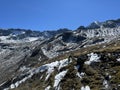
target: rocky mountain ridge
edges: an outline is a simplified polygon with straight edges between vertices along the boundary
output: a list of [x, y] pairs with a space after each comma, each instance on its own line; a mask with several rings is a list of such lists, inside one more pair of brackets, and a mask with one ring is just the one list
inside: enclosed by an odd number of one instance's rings
[[66, 29], [60, 29], [56, 31], [42, 31], [44, 32], [36, 31], [21, 29], [10, 29], [4, 30], [6, 29], [0, 29], [0, 41], [6, 43], [12, 43], [10, 42], [14, 43], [18, 43], [21, 42], [19, 43], [25, 42], [29, 42], [34, 41], [40, 39], [38, 40], [43, 40], [48, 39], [56, 35], [57, 34], [62, 33], [70, 30]]

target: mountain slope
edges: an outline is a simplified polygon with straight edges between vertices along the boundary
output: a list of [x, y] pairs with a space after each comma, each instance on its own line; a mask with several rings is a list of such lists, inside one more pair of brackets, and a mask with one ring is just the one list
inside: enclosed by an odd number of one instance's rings
[[19, 30], [14, 29], [10, 30], [0, 30], [0, 58], [0, 88], [1, 90], [5, 89], [5, 90], [9, 89], [22, 90], [81, 90], [87, 89], [96, 90], [115, 90], [116, 87], [119, 90], [120, 87], [119, 78], [120, 54], [120, 32], [119, 19], [117, 20], [110, 20], [103, 22], [95, 22], [89, 26], [85, 27], [81, 27], [76, 30], [72, 31], [67, 29], [61, 29], [57, 31], [44, 31], [46, 32]]
[[[100, 49], [96, 50], [96, 47], [93, 46], [83, 49], [83, 51], [87, 50], [89, 51], [85, 52], [83, 55], [81, 48], [79, 51], [74, 51], [73, 53], [74, 55], [67, 57], [68, 58], [64, 57], [66, 59], [59, 60], [59, 56], [54, 62], [54, 58], [49, 61], [38, 67], [26, 70], [28, 69], [26, 68], [21, 72], [25, 72], [25, 73], [18, 76], [9, 82], [11, 83], [10, 86], [11, 90], [13, 87], [16, 90], [31, 90], [29, 89], [36, 90], [79, 90], [85, 86], [87, 87], [87, 86], [92, 90], [112, 90], [116, 88], [118, 90], [120, 89], [119, 85], [120, 78], [119, 80], [119, 75], [120, 69], [119, 71], [120, 63], [119, 59], [120, 57], [120, 43], [114, 47], [115, 44], [113, 43], [112, 42], [111, 46], [104, 48], [105, 49], [101, 48], [98, 47], [102, 47], [98, 45], [97, 47]], [[47, 88], [51, 88], [52, 89], [47, 89]], [[82, 54], [78, 54], [78, 52], [80, 53]], [[2, 86], [4, 87], [6, 84]], [[91, 49], [90, 52], [89, 49], [90, 49]], [[19, 87], [17, 88], [14, 87]]]

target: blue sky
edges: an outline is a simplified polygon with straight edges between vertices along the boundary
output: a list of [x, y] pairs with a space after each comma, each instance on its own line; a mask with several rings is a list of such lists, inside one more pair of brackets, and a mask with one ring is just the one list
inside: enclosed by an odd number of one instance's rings
[[56, 30], [60, 28], [68, 28], [73, 30], [77, 28], [81, 25], [83, 25], [85, 26], [89, 24], [94, 21], [102, 21], [110, 19], [116, 19], [120, 18], [120, 0], [0, 0], [0, 28], [19, 28], [37, 30], [42, 30], [40, 31], [47, 30]]

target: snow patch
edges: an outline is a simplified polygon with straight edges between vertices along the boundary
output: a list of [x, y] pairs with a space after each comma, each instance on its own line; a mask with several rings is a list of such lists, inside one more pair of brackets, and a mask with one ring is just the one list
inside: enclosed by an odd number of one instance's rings
[[106, 88], [108, 88], [109, 87], [108, 82], [109, 81], [105, 80], [104, 79], [103, 84], [105, 87]]
[[84, 86], [86, 87], [82, 86], [81, 89], [82, 90], [90, 90], [90, 87], [88, 86]]
[[77, 72], [76, 75], [77, 76], [80, 78], [82, 78], [79, 72]]
[[0, 36], [0, 40], [3, 40], [1, 41], [6, 40], [10, 37], [8, 36]]
[[47, 79], [49, 78], [51, 74], [54, 70], [55, 67], [58, 68], [59, 71], [62, 67], [68, 66], [67, 65], [72, 61], [68, 62], [68, 59], [64, 59], [64, 60], [53, 62], [49, 64], [46, 64], [47, 68], [48, 66], [47, 76], [45, 80], [49, 80]]
[[48, 80], [48, 79], [53, 71], [54, 71], [54, 67], [50, 67], [47, 72], [47, 77], [46, 75], [45, 81]]
[[27, 40], [31, 41], [29, 42], [35, 41], [39, 38], [37, 37], [29, 37], [25, 39]]
[[118, 61], [119, 62], [120, 62], [120, 58], [116, 60]]
[[83, 72], [79, 73], [78, 71], [76, 74], [76, 77], [77, 75], [80, 79], [81, 78], [86, 74]]
[[[39, 37], [27, 37], [23, 39], [19, 39], [15, 40], [11, 38], [11, 36], [10, 34], [9, 36], [0, 36], [0, 42], [5, 43], [17, 43], [30, 42], [35, 41], [39, 39]], [[16, 35], [12, 35], [13, 36], [17, 36]]]
[[64, 71], [63, 71], [56, 75], [55, 78], [55, 80], [54, 83], [55, 81], [54, 85], [55, 89], [59, 84], [60, 82], [66, 74], [68, 70]]
[[72, 60], [68, 61], [68, 59], [63, 59], [65, 60], [59, 61], [59, 66], [58, 70], [59, 70], [63, 67], [67, 66], [68, 64], [72, 62]]
[[49, 86], [44, 89], [46, 90], [50, 90], [51, 86]]
[[43, 77], [43, 74], [40, 78], [40, 81]]
[[84, 63], [89, 65], [93, 62], [101, 62], [99, 61], [100, 57], [96, 54], [92, 53], [90, 54], [89, 55], [88, 53], [89, 61], [87, 61]]
[[15, 85], [13, 84], [11, 84], [10, 88], [13, 89], [15, 88]]

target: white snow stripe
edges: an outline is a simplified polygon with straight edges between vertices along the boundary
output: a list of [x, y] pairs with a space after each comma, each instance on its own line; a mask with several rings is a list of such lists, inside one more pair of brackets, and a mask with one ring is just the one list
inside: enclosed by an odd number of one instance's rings
[[58, 87], [60, 82], [66, 74], [68, 70], [64, 71], [63, 71], [56, 75], [55, 78], [54, 87], [57, 88]]

